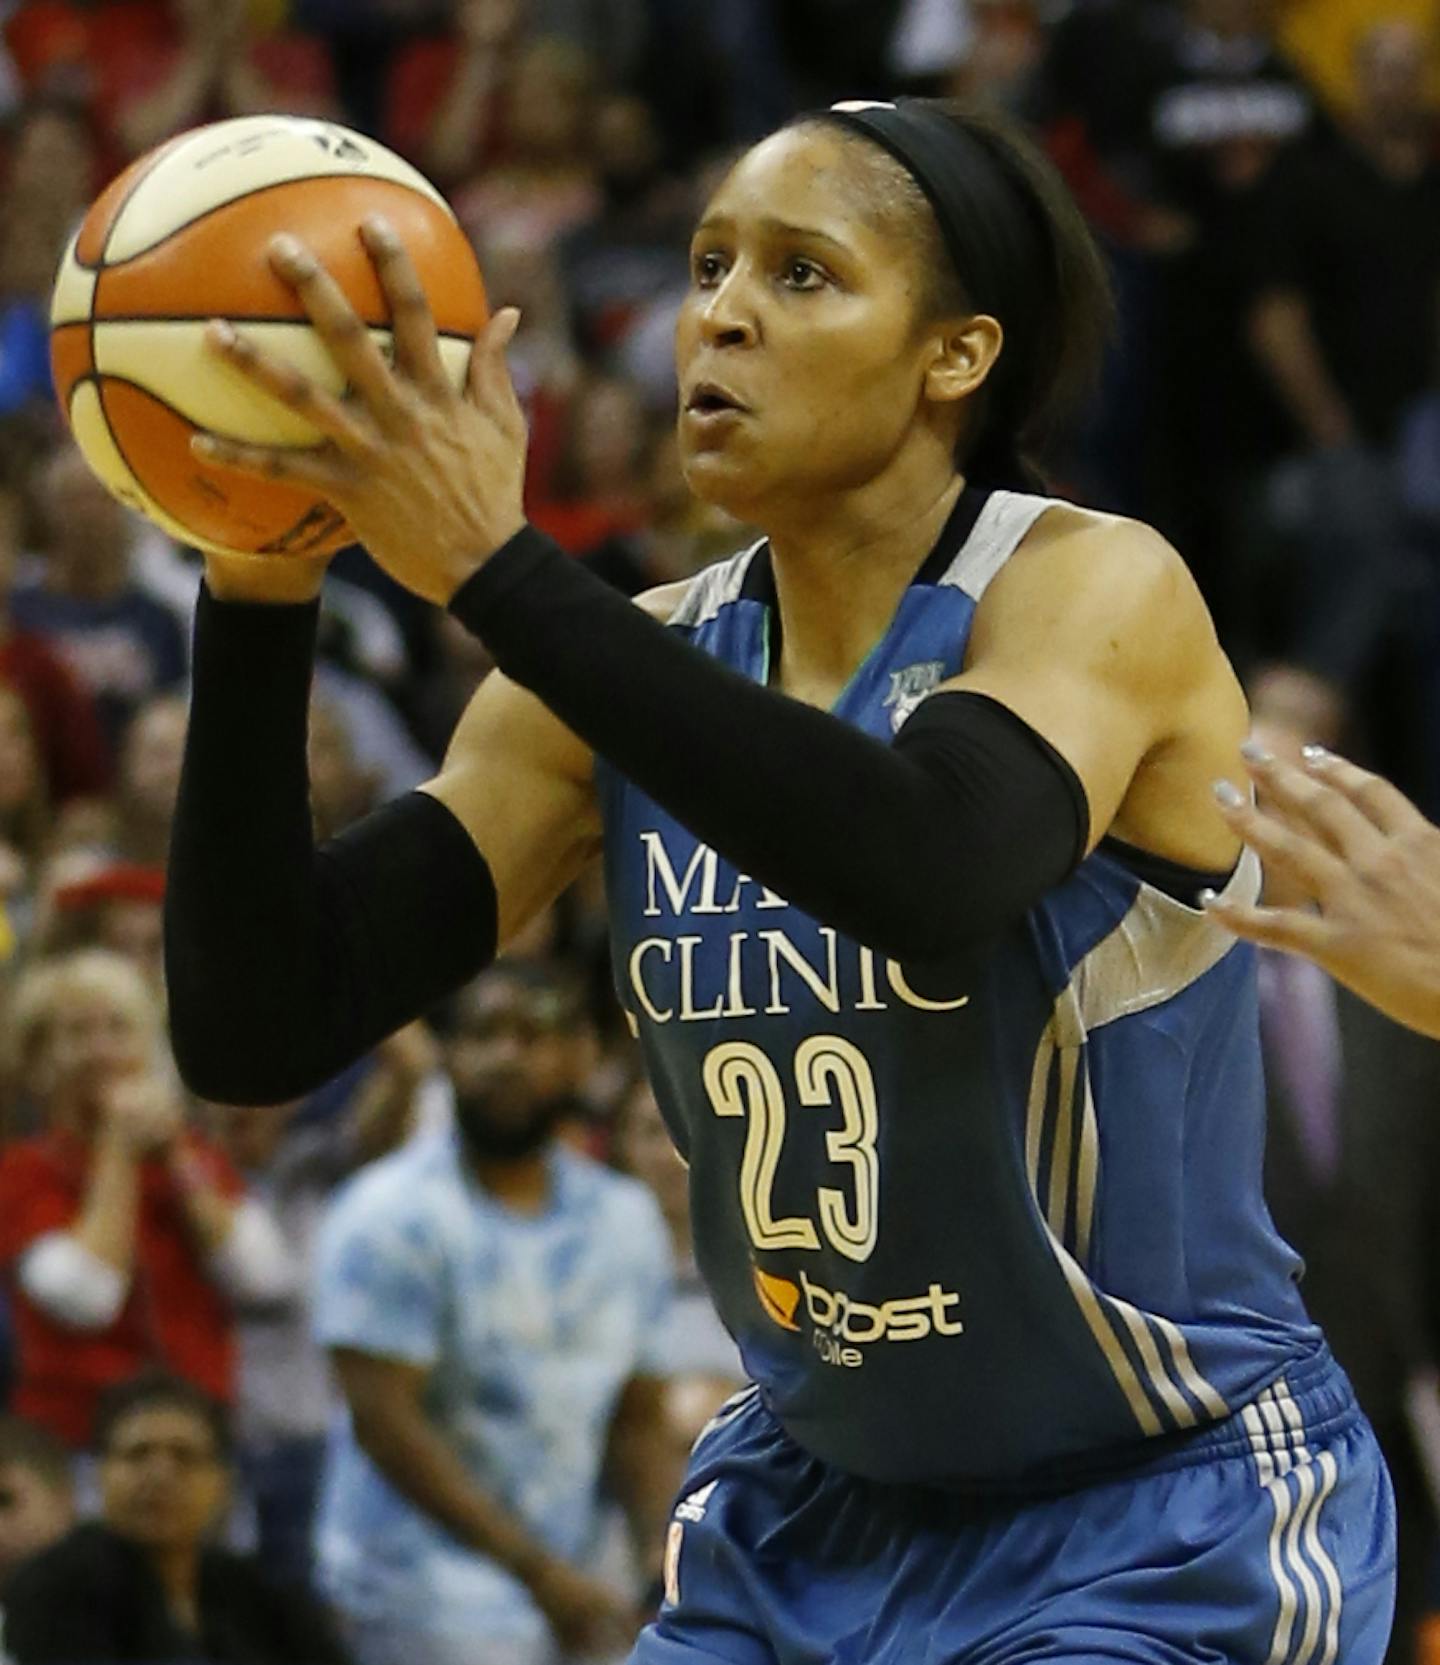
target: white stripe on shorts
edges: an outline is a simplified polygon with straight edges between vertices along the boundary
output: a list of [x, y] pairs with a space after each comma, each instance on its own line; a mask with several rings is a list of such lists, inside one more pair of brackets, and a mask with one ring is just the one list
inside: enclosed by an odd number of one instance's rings
[[1261, 1484], [1271, 1496], [1274, 1514], [1268, 1545], [1269, 1567], [1276, 1586], [1279, 1604], [1267, 1665], [1335, 1665], [1343, 1593], [1337, 1570], [1319, 1537], [1320, 1512], [1339, 1479], [1336, 1460], [1330, 1452], [1313, 1456], [1306, 1442], [1303, 1419], [1283, 1378], [1243, 1409], [1242, 1416]]

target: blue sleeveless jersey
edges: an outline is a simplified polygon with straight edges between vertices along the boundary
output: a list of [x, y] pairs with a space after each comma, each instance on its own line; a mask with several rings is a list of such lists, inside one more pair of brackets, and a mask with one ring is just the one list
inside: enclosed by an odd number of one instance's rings
[[[1002, 938], [922, 978], [797, 910], [703, 845], [631, 783], [600, 767], [616, 984], [641, 1041], [658, 1100], [690, 1172], [697, 1260], [763, 1396], [792, 1438], [826, 1463], [877, 1480], [963, 1486], [1033, 1484], [1117, 1462], [1239, 1409], [1319, 1340], [1296, 1291], [1300, 1262], [1274, 1231], [1261, 1195], [1264, 1105], [1253, 956], [1201, 913], [1148, 886], [1104, 845]], [[887, 743], [925, 693], [960, 671], [977, 602], [1049, 501], [1010, 493], [967, 493], [879, 643], [836, 703], [835, 714]], [[700, 648], [759, 682], [767, 680], [774, 613], [764, 546], [700, 573], [669, 623]], [[1258, 869], [1247, 855], [1229, 885], [1253, 895]]]

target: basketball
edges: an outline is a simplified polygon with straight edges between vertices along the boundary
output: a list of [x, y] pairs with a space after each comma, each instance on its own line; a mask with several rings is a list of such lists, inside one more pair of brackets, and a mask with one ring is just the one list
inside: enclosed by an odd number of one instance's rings
[[208, 320], [223, 317], [257, 346], [288, 362], [333, 394], [343, 391], [343, 379], [293, 293], [271, 268], [266, 250], [281, 231], [297, 236], [327, 268], [385, 352], [391, 340], [387, 304], [358, 229], [367, 215], [384, 214], [405, 244], [430, 300], [444, 364], [458, 389], [466, 377], [471, 345], [488, 317], [483, 283], [473, 251], [440, 193], [408, 163], [370, 138], [324, 121], [268, 114], [225, 121], [186, 132], [140, 158], [97, 198], [62, 258], [51, 308], [51, 361], [56, 392], [66, 420], [89, 464], [115, 496], [185, 543], [216, 553], [328, 554], [351, 540], [343, 518], [328, 504], [293, 484], [246, 479], [208, 466], [192, 454], [189, 441], [198, 430], [260, 445], [310, 447], [322, 439], [312, 425], [254, 387], [203, 345]]

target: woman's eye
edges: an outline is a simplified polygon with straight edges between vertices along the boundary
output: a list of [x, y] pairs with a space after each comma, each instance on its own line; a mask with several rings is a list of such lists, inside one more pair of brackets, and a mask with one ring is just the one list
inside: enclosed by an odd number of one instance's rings
[[825, 275], [821, 268], [811, 261], [801, 258], [796, 258], [787, 262], [784, 269], [785, 282], [792, 288], [803, 290], [819, 288], [825, 280]]
[[705, 252], [695, 256], [692, 263], [695, 282], [702, 286], [712, 285], [722, 279], [724, 271], [723, 261], [717, 253]]

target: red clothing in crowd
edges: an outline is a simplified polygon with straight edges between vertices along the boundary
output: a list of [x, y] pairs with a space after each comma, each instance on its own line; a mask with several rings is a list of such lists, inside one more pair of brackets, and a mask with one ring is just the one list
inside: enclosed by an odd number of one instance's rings
[[106, 794], [112, 784], [113, 770], [106, 740], [91, 696], [44, 639], [28, 632], [12, 631], [0, 637], [0, 680], [14, 688], [27, 709], [51, 798], [56, 803]]
[[[232, 1396], [234, 1372], [234, 1324], [230, 1304], [211, 1276], [185, 1218], [183, 1205], [167, 1166], [158, 1160], [143, 1164], [135, 1260], [128, 1296], [116, 1321], [106, 1330], [85, 1330], [60, 1323], [35, 1306], [17, 1283], [17, 1265], [26, 1248], [44, 1234], [70, 1226], [81, 1209], [89, 1157], [86, 1147], [71, 1135], [48, 1134], [15, 1142], [0, 1157], [0, 1258], [10, 1293], [17, 1350], [17, 1380], [11, 1410], [47, 1428], [77, 1450], [89, 1445], [97, 1401], [107, 1387], [153, 1365], [169, 1369], [225, 1402]], [[244, 1186], [225, 1156], [210, 1142], [189, 1132], [186, 1147], [206, 1163], [224, 1195], [239, 1198]]]

